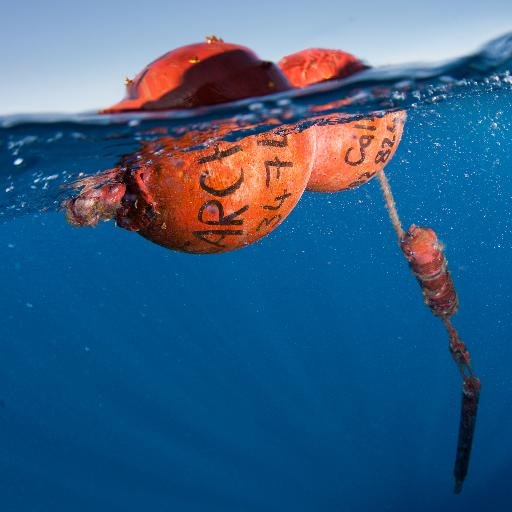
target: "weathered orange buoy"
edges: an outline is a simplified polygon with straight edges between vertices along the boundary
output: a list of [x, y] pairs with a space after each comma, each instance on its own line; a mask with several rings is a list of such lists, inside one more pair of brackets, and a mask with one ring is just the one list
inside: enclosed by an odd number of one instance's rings
[[102, 111], [102, 113], [116, 113], [129, 111], [175, 109], [183, 109], [217, 104], [255, 96], [261, 96], [290, 89], [291, 85], [276, 65], [271, 62], [263, 61], [251, 50], [243, 46], [227, 43], [214, 36], [209, 36], [205, 42], [192, 44], [175, 49], [163, 55], [150, 64], [132, 80], [127, 80], [127, 95], [124, 100]]
[[[323, 116], [317, 125], [309, 129], [315, 134], [317, 146], [316, 156], [307, 190], [323, 192], [333, 192], [354, 188], [367, 182], [392, 158], [400, 141], [406, 116], [404, 111], [387, 113], [381, 116], [377, 115], [357, 121], [344, 123], [340, 115]], [[344, 78], [368, 68], [351, 54], [338, 50], [316, 49], [308, 49], [282, 58], [278, 65], [293, 85], [297, 87], [302, 87], [334, 79]]]
[[[93, 225], [103, 219], [114, 218], [119, 226], [134, 231], [162, 246], [191, 253], [213, 253], [233, 250], [250, 244], [272, 231], [290, 213], [302, 194], [310, 176], [315, 150], [315, 138], [309, 130], [301, 132], [288, 127], [286, 135], [275, 131], [246, 137], [234, 143], [218, 140], [231, 126], [224, 126], [217, 130], [189, 133], [178, 140], [163, 136], [154, 142], [144, 144], [136, 154], [126, 156], [118, 167], [99, 176], [77, 182], [83, 189], [79, 195], [64, 204], [69, 222], [74, 225]], [[250, 50], [214, 39], [173, 50], [147, 67], [129, 87], [128, 98], [102, 112], [114, 113], [133, 110], [181, 108], [218, 103], [291, 88], [281, 71], [273, 64], [262, 62]], [[183, 151], [193, 146], [202, 146], [197, 151]]]
[[275, 133], [247, 137], [234, 143], [220, 141], [209, 145], [206, 149], [189, 152], [173, 151], [174, 141], [163, 139], [158, 140], [158, 149], [149, 145], [138, 154], [137, 169], [127, 175], [128, 193], [116, 218], [118, 225], [138, 231], [142, 236], [168, 248], [194, 253], [214, 253], [236, 249], [252, 243], [272, 231], [290, 213], [305, 189], [311, 170], [309, 155], [314, 155], [314, 139], [306, 132], [282, 136]]
[[295, 87], [303, 87], [329, 80], [345, 78], [363, 70], [369, 68], [354, 56], [344, 51], [338, 50], [311, 48], [287, 56], [280, 60], [278, 65], [290, 82]]

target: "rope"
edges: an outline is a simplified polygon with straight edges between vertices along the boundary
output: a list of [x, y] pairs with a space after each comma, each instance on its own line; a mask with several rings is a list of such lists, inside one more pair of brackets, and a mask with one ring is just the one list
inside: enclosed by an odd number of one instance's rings
[[442, 319], [449, 336], [449, 348], [453, 358], [459, 369], [463, 380], [467, 377], [476, 377], [471, 366], [470, 358], [468, 350], [464, 343], [460, 338], [448, 315], [441, 318]]
[[405, 232], [403, 228], [399, 217], [394, 198], [392, 193], [391, 188], [383, 169], [377, 173], [379, 181], [380, 186], [384, 197], [386, 207], [388, 211], [389, 216], [398, 239], [400, 244], [405, 235]]
[[[455, 487], [454, 491], [457, 495], [462, 491], [462, 487], [468, 471], [480, 393], [480, 381], [475, 375], [471, 366], [470, 357], [467, 348], [459, 336], [450, 319], [451, 314], [437, 314], [427, 300], [428, 305], [433, 313], [441, 318], [449, 336], [449, 346], [450, 352], [460, 372], [463, 381], [462, 400], [456, 458], [454, 466]], [[403, 229], [400, 221], [390, 185], [383, 170], [377, 174], [387, 210], [399, 243], [403, 250], [403, 243], [407, 234]], [[434, 282], [444, 275], [449, 279], [449, 274], [447, 270], [445, 261], [438, 272], [429, 280]], [[424, 295], [429, 288], [424, 286], [427, 279], [416, 272], [409, 262], [411, 268], [420, 282]]]

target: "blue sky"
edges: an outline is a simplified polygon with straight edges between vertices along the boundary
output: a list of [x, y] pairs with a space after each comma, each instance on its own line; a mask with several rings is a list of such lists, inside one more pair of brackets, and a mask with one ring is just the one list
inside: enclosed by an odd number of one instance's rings
[[373, 64], [441, 60], [472, 51], [491, 38], [512, 30], [512, 2], [508, 0], [491, 0], [475, 3], [465, 0], [408, 2], [401, 0], [370, 0], [355, 2], [314, 0], [308, 8], [306, 3], [283, 1], [170, 1], [93, 0], [78, 3], [62, 0], [4, 2], [0, 24], [0, 60], [2, 67], [0, 86], [0, 114], [28, 112], [73, 112], [96, 109], [115, 102], [124, 95], [123, 77], [134, 75], [149, 62], [172, 48], [202, 40], [206, 35], [215, 34], [228, 41], [250, 46], [263, 58], [277, 60], [282, 56], [307, 47], [318, 46], [346, 49]]

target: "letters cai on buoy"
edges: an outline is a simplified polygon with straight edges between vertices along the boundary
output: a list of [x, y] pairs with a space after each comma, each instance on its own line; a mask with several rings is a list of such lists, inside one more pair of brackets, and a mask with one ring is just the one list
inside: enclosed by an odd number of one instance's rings
[[[354, 188], [366, 183], [380, 171], [394, 155], [402, 136], [406, 115], [404, 111], [388, 112], [380, 117], [376, 115], [356, 121], [342, 122], [339, 114], [321, 116], [318, 123], [310, 128], [316, 138], [317, 150], [310, 179], [306, 190], [320, 192], [337, 192]], [[369, 68], [354, 56], [341, 50], [312, 48], [304, 50], [287, 56], [279, 61], [278, 65], [286, 76], [295, 87], [304, 87], [332, 80], [344, 78]]]

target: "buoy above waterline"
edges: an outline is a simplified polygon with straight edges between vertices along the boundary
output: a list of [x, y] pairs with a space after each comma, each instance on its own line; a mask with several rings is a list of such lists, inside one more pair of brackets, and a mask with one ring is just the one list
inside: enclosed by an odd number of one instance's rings
[[127, 93], [126, 98], [101, 112], [112, 113], [174, 109], [184, 109], [218, 104], [255, 96], [262, 96], [291, 89], [291, 85], [280, 70], [274, 63], [262, 60], [249, 48], [239, 45], [225, 42], [211, 35], [205, 42], [195, 43], [172, 50], [158, 58], [147, 66], [132, 80], [126, 79]]
[[369, 68], [366, 64], [362, 63], [358, 58], [351, 54], [341, 50], [314, 48], [310, 48], [287, 56], [281, 59], [277, 64], [294, 87], [303, 87], [334, 79], [342, 79]]

